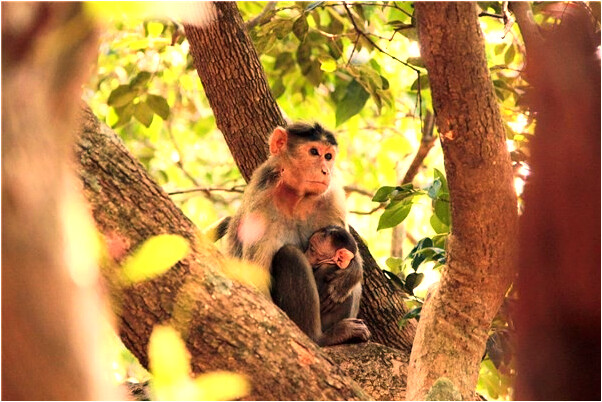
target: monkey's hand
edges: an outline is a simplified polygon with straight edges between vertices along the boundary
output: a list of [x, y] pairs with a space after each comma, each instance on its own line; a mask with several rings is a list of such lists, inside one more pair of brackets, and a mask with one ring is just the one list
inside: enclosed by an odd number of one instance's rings
[[337, 269], [326, 278], [326, 291], [321, 295], [320, 302], [320, 310], [322, 313], [326, 313], [332, 310], [337, 305], [343, 302], [349, 297], [351, 292], [356, 285], [361, 282], [363, 274], [361, 266], [356, 261], [352, 261], [349, 267], [345, 269]]

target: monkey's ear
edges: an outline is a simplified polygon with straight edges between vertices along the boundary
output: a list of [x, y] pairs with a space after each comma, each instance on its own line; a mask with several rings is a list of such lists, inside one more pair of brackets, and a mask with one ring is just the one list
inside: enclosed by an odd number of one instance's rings
[[288, 135], [286, 129], [283, 128], [279, 126], [274, 129], [269, 141], [270, 155], [277, 155], [281, 153], [285, 149], [287, 145]]
[[339, 248], [335, 253], [335, 257], [334, 259], [337, 265], [340, 269], [344, 269], [348, 267], [350, 262], [354, 258], [354, 254], [349, 250], [345, 248]]

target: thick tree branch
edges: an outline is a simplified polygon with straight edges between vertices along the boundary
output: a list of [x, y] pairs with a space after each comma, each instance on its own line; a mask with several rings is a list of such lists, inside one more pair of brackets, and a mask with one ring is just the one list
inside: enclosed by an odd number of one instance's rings
[[124, 288], [115, 285], [115, 271], [108, 266], [103, 273], [110, 287], [120, 325], [119, 332], [124, 343], [144, 366], [148, 366], [147, 344], [154, 325], [168, 322], [184, 335], [192, 360], [193, 373], [222, 369], [248, 374], [253, 388], [251, 399], [267, 400], [307, 399], [370, 399], [369, 395], [365, 393], [352, 381], [271, 302], [259, 293], [234, 282], [223, 275], [220, 268], [227, 263], [214, 245], [204, 238], [125, 148], [123, 144], [107, 126], [100, 123], [87, 108], [82, 116], [82, 132], [77, 145], [77, 158], [85, 195], [89, 202], [98, 227], [109, 243], [122, 245], [120, 251], [110, 247], [112, 257], [118, 259], [150, 236], [162, 233], [178, 234], [189, 240], [192, 247], [191, 253], [165, 274], [155, 279]]
[[528, 53], [530, 48], [540, 46], [543, 42], [543, 37], [540, 31], [539, 25], [535, 22], [531, 8], [530, 2], [514, 1], [509, 3], [508, 8], [512, 11], [516, 18], [516, 21], [522, 34], [524, 42]]

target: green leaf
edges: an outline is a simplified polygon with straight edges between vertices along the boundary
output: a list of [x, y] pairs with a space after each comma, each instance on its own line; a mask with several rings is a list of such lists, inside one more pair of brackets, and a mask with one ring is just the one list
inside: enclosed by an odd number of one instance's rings
[[277, 70], [281, 73], [288, 71], [294, 64], [294, 60], [292, 56], [292, 53], [288, 52], [282, 52], [277, 55], [275, 60], [274, 69]]
[[271, 89], [272, 94], [276, 100], [278, 98], [285, 92], [286, 88], [283, 83], [282, 77], [279, 77], [274, 83], [274, 84]]
[[132, 283], [141, 281], [153, 278], [162, 274], [172, 267], [189, 253], [189, 244], [187, 240], [181, 236], [172, 234], [163, 234], [152, 237], [147, 240], [130, 256], [125, 261], [122, 267], [122, 273], [123, 277], [127, 282]]
[[510, 45], [507, 50], [504, 57], [504, 60], [507, 65], [510, 64], [511, 64], [514, 59], [515, 55], [515, 49], [513, 45]]
[[411, 87], [411, 90], [416, 91], [418, 90], [418, 85], [420, 82], [420, 89], [423, 90], [429, 87], [429, 83], [427, 74], [421, 74], [419, 79], [417, 78], [413, 83]]
[[139, 92], [147, 86], [150, 81], [152, 77], [151, 73], [146, 71], [140, 71], [130, 82], [130, 88]]
[[124, 107], [115, 108], [115, 111], [119, 118], [117, 122], [113, 125], [113, 128], [121, 126], [129, 122], [134, 114], [135, 106], [133, 103], [127, 103]]
[[413, 309], [406, 313], [402, 319], [407, 320], [414, 318], [419, 319], [422, 307], [421, 306]]
[[435, 214], [441, 223], [449, 227], [451, 223], [449, 206], [449, 202], [444, 201], [440, 200], [434, 200], [434, 210]]
[[396, 271], [396, 272], [400, 271], [403, 264], [403, 258], [389, 257], [385, 262], [385, 263], [392, 271]]
[[494, 54], [496, 55], [500, 55], [505, 49], [507, 45], [505, 44], [507, 43], [500, 43], [494, 47]]
[[145, 102], [139, 102], [135, 107], [134, 113], [134, 117], [147, 128], [151, 125], [153, 119], [154, 113], [150, 106]]
[[442, 172], [435, 168], [434, 171], [434, 179], [439, 179], [441, 182], [442, 186], [441, 188], [442, 192], [449, 193], [449, 191], [447, 181], [445, 176]]
[[406, 289], [409, 293], [413, 294], [413, 290], [420, 285], [420, 284], [424, 278], [424, 274], [423, 273], [419, 273], [413, 272], [408, 275], [405, 280], [405, 285]]
[[423, 60], [422, 57], [410, 57], [408, 58], [407, 59], [407, 63], [411, 64], [415, 66], [425, 68], [425, 65]]
[[369, 93], [354, 79], [347, 87], [342, 100], [337, 104], [336, 111], [336, 126], [340, 125], [361, 111], [369, 97]]
[[396, 189], [396, 187], [388, 186], [384, 186], [380, 188], [379, 188], [374, 196], [373, 195], [372, 201], [375, 202], [385, 202], [389, 199], [389, 195]]
[[377, 230], [387, 229], [398, 225], [408, 216], [412, 206], [412, 204], [408, 202], [398, 202], [394, 204], [390, 204], [380, 217], [378, 226]]
[[309, 27], [305, 13], [302, 13], [293, 24], [293, 25], [292, 29], [295, 36], [302, 42], [307, 34]]
[[433, 214], [430, 219], [430, 224], [437, 234], [448, 233], [449, 231], [449, 226], [444, 224], [440, 220], [436, 215], [437, 214]]
[[164, 97], [157, 95], [152, 94], [148, 94], [147, 97], [146, 102], [153, 112], [158, 115], [164, 120], [168, 119], [170, 113], [170, 109], [169, 105], [167, 101]]
[[132, 102], [136, 97], [137, 93], [131, 89], [129, 85], [121, 85], [114, 89], [111, 93], [107, 101], [108, 105], [113, 107], [117, 109], [123, 107], [128, 104]]
[[400, 289], [405, 289], [405, 285], [401, 278], [395, 274], [391, 272], [385, 270], [381, 271], [384, 273], [386, 277], [390, 279], [393, 283], [400, 287]]

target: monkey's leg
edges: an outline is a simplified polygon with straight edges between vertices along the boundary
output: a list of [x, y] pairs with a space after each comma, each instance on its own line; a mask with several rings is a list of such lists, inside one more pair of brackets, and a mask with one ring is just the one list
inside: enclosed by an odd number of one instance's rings
[[301, 251], [293, 246], [285, 245], [277, 252], [272, 261], [271, 273], [272, 277], [272, 286], [271, 295], [273, 300], [305, 334], [317, 342], [322, 335], [320, 317], [318, 293], [311, 266]]
[[[325, 311], [323, 304], [320, 308], [320, 314], [322, 327], [322, 331], [325, 332], [338, 322], [347, 318], [356, 318], [359, 310], [359, 303], [361, 295], [361, 285], [358, 284], [353, 290], [350, 296], [341, 303], [335, 304]], [[321, 295], [322, 290], [319, 290], [319, 294]], [[317, 282], [319, 287], [319, 282]]]

